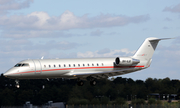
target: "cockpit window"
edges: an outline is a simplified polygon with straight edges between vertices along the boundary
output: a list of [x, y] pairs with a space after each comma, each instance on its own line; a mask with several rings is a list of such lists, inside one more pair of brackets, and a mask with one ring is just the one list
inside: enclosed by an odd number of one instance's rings
[[24, 67], [25, 66], [29, 66], [29, 64], [27, 63], [23, 63], [22, 66]]
[[20, 67], [23, 66], [21, 67], [29, 66], [29, 64], [27, 63], [21, 63], [23, 64], [19, 63], [14, 66], [15, 67]]
[[15, 67], [19, 67], [23, 64], [19, 64], [19, 63], [14, 66]]

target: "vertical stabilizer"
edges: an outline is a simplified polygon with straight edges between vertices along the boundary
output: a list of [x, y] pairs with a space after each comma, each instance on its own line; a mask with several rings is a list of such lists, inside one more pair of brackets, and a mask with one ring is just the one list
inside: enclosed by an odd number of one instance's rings
[[141, 60], [145, 60], [150, 61], [157, 46], [159, 41], [162, 40], [167, 39], [171, 39], [169, 38], [165, 38], [161, 39], [155, 38], [151, 37], [153, 38], [147, 38], [140, 47], [137, 51], [133, 57], [133, 58]]

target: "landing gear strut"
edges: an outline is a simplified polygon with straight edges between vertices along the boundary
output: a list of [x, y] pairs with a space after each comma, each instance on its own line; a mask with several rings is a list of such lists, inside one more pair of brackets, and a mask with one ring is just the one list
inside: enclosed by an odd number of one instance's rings
[[90, 81], [90, 85], [93, 86], [95, 86], [97, 82], [95, 80], [91, 80], [93, 81]]
[[15, 80], [15, 84], [16, 82], [15, 87], [18, 88], [20, 87], [19, 82], [19, 80]]
[[[90, 85], [93, 86], [95, 86], [97, 83], [95, 78], [91, 77], [87, 77], [87, 80], [90, 81]], [[79, 86], [83, 86], [84, 84], [85, 83], [81, 80], [80, 79], [79, 77], [77, 80], [77, 85]]]
[[88, 78], [86, 79], [90, 81], [90, 85], [93, 86], [95, 86], [97, 84], [96, 79], [90, 76], [91, 77], [86, 77]]

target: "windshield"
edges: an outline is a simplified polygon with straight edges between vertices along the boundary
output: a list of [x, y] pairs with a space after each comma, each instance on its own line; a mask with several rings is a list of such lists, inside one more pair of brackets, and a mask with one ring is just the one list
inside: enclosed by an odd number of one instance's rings
[[22, 66], [29, 66], [29, 64], [27, 63], [23, 63]]
[[29, 64], [27, 63], [19, 63], [14, 66], [15, 67], [22, 67], [29, 66]]
[[19, 64], [19, 63], [14, 66], [15, 67], [19, 67], [23, 64]]

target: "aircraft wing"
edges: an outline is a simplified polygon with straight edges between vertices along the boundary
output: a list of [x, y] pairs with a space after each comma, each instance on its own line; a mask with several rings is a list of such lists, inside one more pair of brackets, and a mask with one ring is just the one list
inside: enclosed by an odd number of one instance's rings
[[97, 79], [104, 78], [106, 78], [114, 76], [126, 74], [137, 71], [137, 70], [141, 70], [142, 69], [137, 69], [137, 68], [133, 70], [131, 69], [132, 70], [126, 69], [119, 70], [117, 71], [118, 70], [110, 71], [106, 71], [104, 72], [100, 71], [86, 72], [72, 72], [65, 74], [71, 76], [72, 76], [74, 80], [74, 76], [76, 78], [86, 79], [88, 77], [93, 77]]

